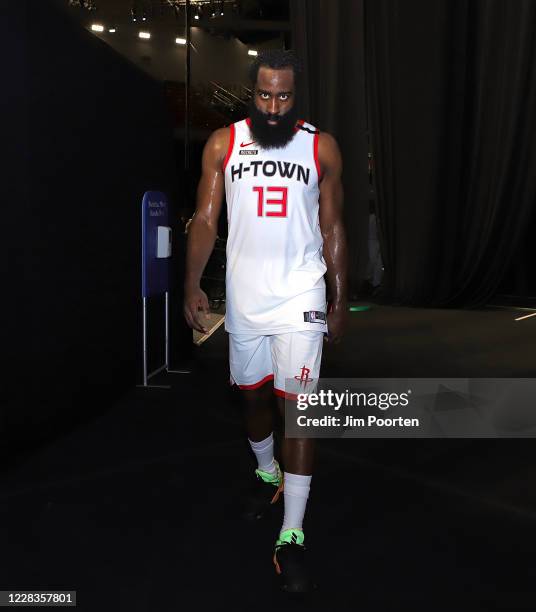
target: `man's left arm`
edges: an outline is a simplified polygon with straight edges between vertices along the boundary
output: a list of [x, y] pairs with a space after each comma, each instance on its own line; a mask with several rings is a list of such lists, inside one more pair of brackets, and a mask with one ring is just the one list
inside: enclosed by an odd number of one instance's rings
[[341, 339], [345, 329], [347, 313], [347, 250], [346, 239], [343, 221], [343, 188], [341, 179], [342, 173], [342, 160], [339, 148], [335, 139], [329, 134], [323, 132], [319, 135], [318, 154], [322, 176], [319, 186], [320, 191], [319, 204], [319, 218], [321, 231], [323, 238], [323, 253], [327, 268], [327, 277], [332, 300], [330, 311], [327, 318], [328, 326], [328, 341], [337, 343]]

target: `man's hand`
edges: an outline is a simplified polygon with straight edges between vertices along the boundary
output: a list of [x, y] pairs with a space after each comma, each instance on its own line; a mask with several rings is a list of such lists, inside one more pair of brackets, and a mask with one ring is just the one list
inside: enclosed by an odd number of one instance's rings
[[327, 316], [328, 335], [323, 339], [331, 344], [338, 344], [342, 338], [346, 329], [347, 317], [346, 308], [342, 307], [338, 308], [334, 308]]
[[205, 292], [199, 287], [185, 289], [184, 306], [184, 315], [188, 324], [191, 328], [203, 333], [207, 333], [206, 321], [210, 313], [208, 298]]

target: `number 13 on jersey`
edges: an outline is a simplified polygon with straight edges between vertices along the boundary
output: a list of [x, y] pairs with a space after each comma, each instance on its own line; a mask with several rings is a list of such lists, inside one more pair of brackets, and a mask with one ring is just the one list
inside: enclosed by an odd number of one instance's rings
[[[268, 187], [253, 187], [253, 191], [257, 192], [258, 196], [257, 211], [257, 215], [260, 217], [287, 217], [287, 205], [288, 187], [277, 187], [272, 186]], [[282, 196], [278, 199], [269, 197], [272, 192], [277, 192]], [[265, 191], [271, 192], [266, 194], [267, 199], [265, 201]]]

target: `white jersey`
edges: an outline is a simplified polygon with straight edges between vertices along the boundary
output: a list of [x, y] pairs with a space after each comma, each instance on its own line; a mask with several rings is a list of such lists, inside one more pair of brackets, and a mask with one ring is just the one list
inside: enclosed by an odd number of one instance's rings
[[326, 266], [322, 252], [323, 243], [319, 221], [319, 188], [320, 166], [318, 160], [318, 130], [306, 122], [298, 121], [293, 139], [282, 149], [264, 149], [255, 143], [249, 128], [249, 118], [230, 125], [231, 134], [228, 152], [223, 165], [228, 215], [225, 329], [231, 333], [279, 334], [299, 330], [327, 331], [326, 318], [326, 294], [324, 277]]

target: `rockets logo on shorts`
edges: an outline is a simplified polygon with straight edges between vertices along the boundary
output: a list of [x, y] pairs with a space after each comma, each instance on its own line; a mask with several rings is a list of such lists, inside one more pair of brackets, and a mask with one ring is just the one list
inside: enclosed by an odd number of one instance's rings
[[301, 374], [298, 376], [294, 376], [294, 378], [304, 385], [309, 382], [313, 382], [313, 379], [308, 377], [308, 376], [310, 372], [310, 368], [308, 368], [304, 365], [301, 369]]

